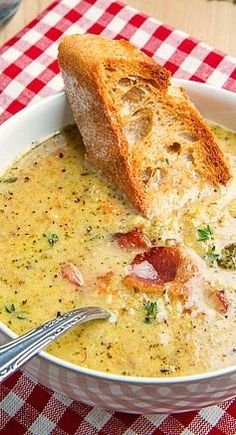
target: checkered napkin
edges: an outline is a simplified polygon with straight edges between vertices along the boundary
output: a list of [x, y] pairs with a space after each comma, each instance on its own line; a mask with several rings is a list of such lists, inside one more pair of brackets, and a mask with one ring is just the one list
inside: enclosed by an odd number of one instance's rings
[[[0, 122], [4, 121], [12, 115], [26, 106], [61, 90], [63, 86], [56, 59], [58, 42], [62, 34], [85, 33], [101, 34], [110, 38], [123, 38], [129, 40], [170, 70], [176, 77], [200, 81], [236, 92], [236, 59], [222, 54], [208, 45], [198, 42], [182, 31], [173, 29], [164, 25], [152, 18], [148, 18], [134, 9], [112, 0], [62, 0], [54, 3], [22, 31], [0, 49]], [[116, 413], [88, 406], [72, 400], [32, 381], [20, 371], [3, 383], [0, 388], [0, 433], [8, 435], [35, 434], [45, 435], [52, 434], [61, 435], [68, 434], [91, 435], [95, 434], [108, 435], [141, 435], [162, 434], [181, 435], [236, 434], [236, 401], [232, 400], [219, 405], [206, 408], [199, 411], [170, 415], [161, 414], [144, 416]]]

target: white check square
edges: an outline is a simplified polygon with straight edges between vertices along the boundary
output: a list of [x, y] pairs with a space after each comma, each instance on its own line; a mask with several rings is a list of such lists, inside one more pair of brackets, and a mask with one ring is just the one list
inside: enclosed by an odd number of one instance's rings
[[126, 23], [123, 19], [117, 16], [115, 16], [108, 25], [103, 33], [105, 36], [105, 31], [107, 30], [111, 30], [115, 35], [120, 33], [123, 28], [125, 27]]
[[218, 406], [211, 406], [206, 408], [205, 408], [200, 411], [200, 416], [206, 421], [211, 424], [211, 425], [213, 428], [224, 414], [225, 411], [223, 410]]
[[11, 391], [7, 394], [7, 395], [0, 403], [0, 409], [6, 413], [8, 416], [9, 414], [9, 409], [10, 411], [10, 417], [13, 417], [19, 410], [23, 405], [24, 404], [24, 400], [19, 397], [18, 395]]
[[61, 20], [61, 16], [53, 11], [51, 11], [43, 17], [42, 22], [48, 25], [49, 25], [50, 28], [52, 28]]
[[93, 427], [94, 427], [99, 430], [111, 419], [111, 414], [109, 413], [105, 410], [98, 408], [93, 408], [86, 417], [86, 421]]
[[30, 64], [25, 67], [24, 71], [33, 77], [37, 77], [41, 72], [45, 70], [45, 65], [43, 65], [36, 60], [36, 61], [31, 62]]
[[41, 415], [41, 416], [38, 417], [30, 427], [29, 429], [29, 433], [32, 434], [36, 435], [37, 434], [50, 435], [55, 426], [55, 424], [50, 420], [48, 418]]
[[181, 65], [181, 69], [186, 71], [190, 74], [192, 75], [195, 73], [202, 63], [202, 61], [190, 55], [184, 60], [184, 61]]
[[144, 47], [147, 42], [150, 38], [150, 34], [146, 32], [140, 28], [140, 29], [137, 30], [131, 38], [130, 40], [131, 42], [132, 43], [138, 47]]
[[227, 79], [228, 79], [228, 75], [221, 72], [217, 70], [214, 70], [210, 76], [207, 81], [207, 83], [218, 87], [222, 87]]
[[5, 52], [1, 54], [2, 58], [9, 61], [9, 62], [14, 63], [22, 54], [22, 52], [18, 50], [13, 47], [9, 47]]
[[31, 29], [23, 36], [23, 40], [28, 42], [32, 45], [33, 45], [42, 38], [42, 34], [37, 31], [33, 29]]
[[18, 97], [25, 88], [26, 87], [15, 80], [13, 82], [12, 80], [6, 88], [5, 87], [4, 93], [8, 96], [12, 98], [14, 101]]
[[104, 12], [105, 11], [95, 6], [91, 6], [86, 12], [84, 15], [87, 19], [89, 19], [94, 23], [96, 23], [101, 16]]
[[163, 42], [160, 47], [156, 50], [155, 55], [166, 60], [167, 60], [175, 53], [176, 49], [177, 48], [165, 42]]

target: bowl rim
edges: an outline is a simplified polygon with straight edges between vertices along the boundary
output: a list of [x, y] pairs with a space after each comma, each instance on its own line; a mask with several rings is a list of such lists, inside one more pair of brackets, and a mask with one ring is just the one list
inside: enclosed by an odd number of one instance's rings
[[[50, 354], [45, 351], [40, 351], [36, 356], [53, 364], [61, 368], [70, 370], [76, 374], [80, 374], [89, 377], [120, 383], [127, 383], [139, 385], [145, 384], [154, 385], [158, 385], [183, 384], [197, 382], [202, 382], [219, 377], [236, 373], [236, 364], [225, 368], [213, 370], [199, 374], [168, 377], [148, 377], [121, 375], [105, 372], [80, 366], [57, 357]], [[225, 89], [219, 88], [203, 83], [182, 79], [173, 78], [173, 83], [178, 86], [185, 85], [189, 88], [195, 88], [200, 90], [207, 89], [211, 92], [213, 92], [231, 99], [236, 104], [236, 94]], [[65, 98], [65, 92], [63, 91], [47, 97], [31, 105], [27, 106], [19, 112], [14, 115], [3, 123], [0, 129], [4, 128], [13, 127], [15, 122], [22, 116], [24, 116], [25, 111], [34, 110], [54, 100]], [[0, 320], [0, 332], [13, 339], [19, 336], [15, 333], [2, 322]]]

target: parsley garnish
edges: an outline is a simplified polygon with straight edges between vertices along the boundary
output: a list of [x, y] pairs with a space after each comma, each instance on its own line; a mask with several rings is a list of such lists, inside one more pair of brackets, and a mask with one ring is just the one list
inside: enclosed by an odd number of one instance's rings
[[208, 265], [211, 266], [216, 265], [214, 264], [218, 261], [219, 257], [219, 253], [218, 255], [215, 250], [215, 246], [212, 246], [211, 248], [210, 246], [205, 256], [205, 259]]
[[170, 166], [170, 162], [168, 158], [165, 159], [167, 166]]
[[197, 229], [197, 233], [199, 238], [198, 237], [197, 241], [207, 241], [211, 239], [212, 239], [213, 235], [213, 232], [209, 225], [206, 226], [208, 227], [201, 229]]
[[155, 320], [157, 312], [158, 312], [158, 307], [156, 302], [149, 301], [145, 303], [143, 303], [143, 307], [145, 312], [145, 317], [144, 322], [148, 324], [152, 323]]
[[17, 179], [17, 177], [13, 176], [11, 177], [1, 179], [1, 182], [6, 183], [14, 183]]
[[57, 234], [53, 233], [49, 233], [51, 234], [43, 234], [43, 238], [44, 236], [47, 240], [50, 246], [54, 246], [55, 243], [58, 242], [59, 238]]
[[13, 313], [14, 311], [15, 313], [15, 308], [14, 304], [9, 305], [11, 306], [5, 306], [5, 311], [9, 314]]
[[18, 319], [20, 320], [24, 320], [27, 318], [24, 315], [17, 310], [16, 309], [14, 304], [12, 304], [8, 306], [5, 305], [5, 311], [9, 314], [13, 315], [14, 316]]

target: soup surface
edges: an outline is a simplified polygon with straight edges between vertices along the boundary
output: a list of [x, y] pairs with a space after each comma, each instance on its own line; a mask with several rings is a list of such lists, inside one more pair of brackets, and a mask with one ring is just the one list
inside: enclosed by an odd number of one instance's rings
[[[95, 321], [75, 328], [46, 348], [49, 353], [76, 364], [90, 368], [118, 374], [142, 376], [175, 376], [199, 373], [236, 364], [236, 247], [236, 185], [234, 180], [227, 189], [201, 201], [189, 202], [188, 207], [167, 216], [161, 215], [151, 221], [134, 212], [130, 205], [100, 174], [96, 174], [84, 161], [84, 149], [77, 128], [72, 125], [45, 141], [15, 163], [0, 180], [0, 215], [1, 223], [0, 246], [0, 319], [14, 331], [20, 334], [60, 314], [75, 308], [90, 305], [102, 306], [113, 313], [109, 321]], [[183, 246], [191, 260], [197, 266], [198, 272], [190, 282], [187, 295], [170, 293], [168, 282], [161, 291], [153, 287], [144, 287], [124, 279], [130, 272], [134, 260], [139, 253], [149, 252], [151, 246], [174, 246]], [[211, 124], [212, 130], [230, 161], [232, 169], [236, 174], [236, 134]]]

